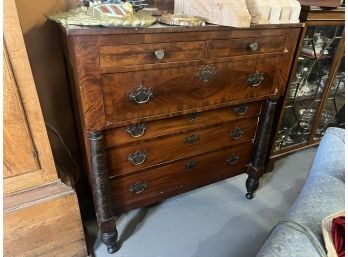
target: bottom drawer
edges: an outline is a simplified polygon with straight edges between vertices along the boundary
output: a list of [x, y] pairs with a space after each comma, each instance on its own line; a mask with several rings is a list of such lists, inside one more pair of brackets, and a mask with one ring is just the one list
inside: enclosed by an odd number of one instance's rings
[[228, 178], [245, 172], [250, 158], [252, 143], [243, 144], [200, 155], [166, 165], [147, 170], [134, 174], [122, 177], [118, 177], [110, 179], [110, 190], [113, 206], [118, 213], [132, 209], [142, 207], [189, 190]]

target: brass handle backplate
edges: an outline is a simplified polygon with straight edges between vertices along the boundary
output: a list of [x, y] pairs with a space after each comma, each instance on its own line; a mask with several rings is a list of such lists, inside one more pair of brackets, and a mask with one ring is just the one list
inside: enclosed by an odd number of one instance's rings
[[134, 165], [140, 165], [144, 163], [148, 155], [147, 151], [145, 150], [137, 150], [136, 152], [128, 155], [128, 161]]
[[147, 127], [145, 123], [138, 123], [140, 124], [136, 124], [127, 126], [126, 132], [133, 137], [136, 138], [143, 136], [145, 134]]
[[165, 51], [161, 49], [157, 50], [154, 52], [154, 53], [157, 60], [161, 60], [164, 59], [165, 55]]
[[142, 85], [140, 85], [136, 90], [132, 91], [129, 92], [129, 99], [133, 101], [138, 104], [143, 104], [148, 102], [153, 96], [153, 92], [151, 88], [147, 88]]
[[240, 157], [236, 154], [231, 154], [233, 155], [229, 155], [226, 160], [227, 164], [232, 166], [233, 165], [234, 165], [239, 161]]
[[186, 162], [185, 165], [185, 170], [189, 172], [192, 171], [197, 164], [197, 160], [190, 160]]
[[252, 43], [251, 42], [248, 46], [249, 50], [253, 52], [256, 52], [259, 48], [259, 44], [256, 42]]
[[247, 81], [252, 87], [256, 87], [260, 86], [262, 82], [264, 79], [264, 73], [261, 73], [257, 71], [257, 72], [253, 73], [255, 74], [250, 74], [248, 77]]
[[244, 115], [247, 111], [248, 110], [248, 106], [246, 105], [241, 105], [234, 107], [233, 110], [236, 114], [240, 115]]
[[145, 191], [145, 190], [148, 186], [148, 183], [144, 182], [138, 182], [134, 184], [129, 187], [129, 191], [135, 194], [139, 194]]
[[245, 131], [241, 128], [238, 127], [230, 131], [229, 136], [233, 139], [237, 139], [241, 138], [241, 137], [244, 132]]
[[196, 74], [197, 78], [205, 83], [209, 82], [209, 81], [216, 73], [216, 67], [210, 65], [206, 65], [206, 66], [201, 67]]
[[185, 143], [189, 145], [193, 145], [195, 143], [200, 140], [200, 136], [197, 134], [192, 134], [192, 135], [185, 138]]

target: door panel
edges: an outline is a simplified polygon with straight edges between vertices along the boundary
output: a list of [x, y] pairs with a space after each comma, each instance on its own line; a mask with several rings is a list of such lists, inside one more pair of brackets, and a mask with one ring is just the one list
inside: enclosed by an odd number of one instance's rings
[[3, 163], [4, 173], [4, 178], [15, 176], [40, 169], [40, 168], [35, 152], [36, 152], [27, 123], [14, 77], [8, 60], [4, 52], [4, 64], [3, 62], [4, 70], [4, 133], [3, 137], [4, 141], [4, 159]]

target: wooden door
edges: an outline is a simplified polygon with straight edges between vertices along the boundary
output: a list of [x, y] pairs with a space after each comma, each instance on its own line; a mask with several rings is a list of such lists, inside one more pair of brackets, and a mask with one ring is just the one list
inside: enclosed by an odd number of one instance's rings
[[3, 162], [4, 172], [4, 195], [37, 186], [57, 180], [57, 175], [40, 105], [37, 94], [20, 26], [15, 3], [13, 0], [6, 0], [4, 3], [4, 61], [3, 65], [4, 73], [4, 137], [4, 158]]
[[3, 61], [4, 79], [4, 124], [4, 133], [3, 137], [4, 141], [4, 158], [3, 162], [4, 174], [4, 178], [8, 178], [31, 172], [40, 169], [40, 165], [37, 156], [33, 140], [31, 136], [26, 117], [20, 98], [8, 58], [6, 49], [5, 47]]

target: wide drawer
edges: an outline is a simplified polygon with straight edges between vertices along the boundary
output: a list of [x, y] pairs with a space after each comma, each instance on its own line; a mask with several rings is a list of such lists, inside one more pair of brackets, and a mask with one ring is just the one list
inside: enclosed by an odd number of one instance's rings
[[100, 46], [99, 48], [100, 68], [117, 68], [137, 65], [141, 65], [163, 63], [187, 61], [200, 60], [206, 58], [206, 41], [195, 41], [193, 42], [182, 42], [160, 43], [149, 44], [127, 45], [105, 46]]
[[189, 132], [154, 140], [149, 140], [142, 142], [136, 142], [129, 146], [117, 148], [118, 147], [108, 148], [107, 153], [109, 168], [109, 173], [111, 176], [125, 174], [166, 162], [175, 160], [195, 155], [244, 142], [250, 141], [254, 138], [258, 119], [257, 117], [246, 119], [235, 122], [215, 125], [209, 128]]
[[275, 40], [275, 36], [249, 38], [233, 39], [226, 39], [212, 40], [211, 45], [210, 53], [211, 57], [216, 58], [221, 58], [234, 56], [245, 55], [260, 54], [271, 53], [284, 52], [285, 48], [287, 37], [286, 35], [278, 35]]
[[219, 104], [256, 98], [265, 97], [273, 94], [277, 67], [278, 63], [278, 58], [265, 58], [261, 59], [224, 63], [219, 63], [202, 66], [195, 66], [143, 71], [144, 72], [135, 72], [108, 74], [102, 76], [105, 113], [108, 124], [133, 120], [145, 117], [151, 117], [162, 114], [170, 114], [190, 110], [201, 107], [213, 106], [217, 107]]
[[173, 195], [186, 191], [237, 175], [245, 172], [250, 158], [252, 143], [248, 143], [229, 148], [221, 149], [217, 151], [183, 160], [167, 165], [144, 171], [131, 175], [120, 178], [117, 177], [110, 180], [110, 189], [113, 205], [117, 210], [122, 211], [127, 210], [155, 202]]
[[144, 122], [130, 125], [126, 127], [122, 127], [105, 131], [105, 139], [107, 147], [127, 144], [132, 142], [139, 141], [162, 136], [181, 131], [196, 129], [201, 127], [224, 122], [229, 122], [235, 120], [260, 115], [262, 101], [257, 102], [247, 103], [209, 111], [193, 113], [186, 115], [165, 119], [147, 122]]

